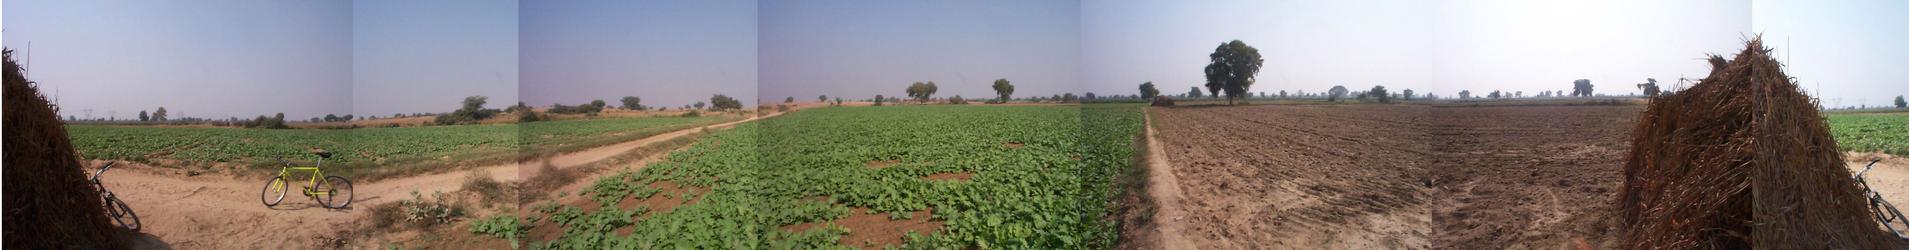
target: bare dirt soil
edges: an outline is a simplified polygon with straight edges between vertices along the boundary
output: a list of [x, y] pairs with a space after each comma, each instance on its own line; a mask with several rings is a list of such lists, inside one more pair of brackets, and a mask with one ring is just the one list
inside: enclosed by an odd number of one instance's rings
[[[1150, 118], [1162, 157], [1152, 158], [1170, 163], [1170, 171], [1154, 171], [1148, 175], [1174, 179], [1181, 193], [1175, 199], [1157, 199], [1162, 209], [1156, 220], [1162, 229], [1182, 228], [1162, 231], [1165, 245], [1171, 246], [1175, 237], [1184, 238], [1196, 247], [1214, 249], [1267, 248], [1322, 248], [1351, 249], [1394, 248], [1429, 248], [1432, 229], [1428, 191], [1423, 183], [1428, 179], [1434, 149], [1429, 145], [1430, 107], [1414, 105], [1265, 105], [1261, 106], [1150, 108]], [[1174, 188], [1155, 181], [1148, 184], [1157, 190]]]
[[1602, 106], [1494, 106], [1472, 107], [1444, 106], [1432, 108], [1434, 149], [1436, 154], [1431, 163], [1430, 189], [1435, 230], [1431, 237], [1432, 245], [1439, 248], [1472, 249], [1528, 248], [1615, 248], [1622, 234], [1616, 231], [1620, 220], [1614, 211], [1617, 189], [1622, 183], [1624, 158], [1630, 147], [1628, 139], [1641, 105], [1606, 105]]
[[[268, 208], [260, 201], [260, 192], [266, 180], [262, 178], [221, 175], [189, 176], [182, 170], [150, 167], [122, 161], [102, 178], [105, 185], [134, 209], [143, 223], [142, 231], [158, 239], [148, 247], [199, 249], [299, 249], [331, 246], [335, 240], [346, 247], [359, 248], [380, 247], [367, 245], [372, 240], [359, 237], [369, 223], [370, 208], [382, 204], [411, 199], [414, 191], [427, 197], [436, 192], [452, 193], [459, 190], [470, 174], [464, 170], [386, 179], [377, 182], [355, 183], [354, 197], [349, 209], [322, 209], [314, 200], [292, 193], [279, 206]], [[692, 128], [628, 142], [553, 157], [547, 160], [558, 167], [576, 167], [614, 156], [614, 152], [630, 151], [647, 143], [666, 141], [675, 137], [693, 135], [704, 128]], [[492, 179], [507, 183], [517, 182], [537, 173], [520, 170], [518, 163], [475, 168], [491, 175]], [[703, 127], [712, 129], [726, 128], [754, 118]]]

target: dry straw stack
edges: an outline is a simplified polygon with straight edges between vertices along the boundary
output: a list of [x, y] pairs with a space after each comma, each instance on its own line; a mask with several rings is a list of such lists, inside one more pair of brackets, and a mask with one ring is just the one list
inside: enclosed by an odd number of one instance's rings
[[120, 230], [112, 224], [103, 208], [102, 199], [91, 185], [56, 113], [45, 99], [21, 73], [21, 68], [14, 61], [11, 50], [4, 50], [4, 172], [5, 194], [4, 249], [118, 249], [124, 246], [119, 234]]
[[1786, 249], [1874, 249], [1894, 247], [1894, 238], [1880, 230], [1865, 207], [1866, 203], [1843, 164], [1840, 153], [1814, 103], [1793, 84], [1758, 38], [1749, 41], [1746, 48], [1730, 61], [1714, 55], [1709, 59], [1713, 66], [1711, 74], [1689, 89], [1653, 99], [1633, 131], [1633, 147], [1625, 166], [1625, 181], [1620, 193], [1620, 212], [1623, 216], [1626, 248], [1709, 248], [1742, 249], [1752, 247]]

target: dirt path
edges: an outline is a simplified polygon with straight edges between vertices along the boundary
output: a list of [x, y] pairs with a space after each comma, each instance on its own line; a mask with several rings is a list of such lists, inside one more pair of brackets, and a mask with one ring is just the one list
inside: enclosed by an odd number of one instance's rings
[[1163, 249], [1194, 249], [1193, 243], [1184, 237], [1185, 225], [1182, 221], [1185, 217], [1185, 209], [1180, 205], [1184, 194], [1178, 183], [1178, 179], [1166, 157], [1153, 128], [1151, 118], [1146, 118], [1147, 149], [1149, 162], [1146, 164], [1149, 172], [1147, 180], [1148, 194], [1158, 206], [1153, 218], [1152, 225], [1156, 231], [1154, 235], [1158, 238], [1157, 247]]
[[[155, 236], [171, 248], [208, 249], [278, 249], [315, 247], [319, 237], [333, 237], [362, 229], [361, 221], [375, 205], [409, 199], [412, 190], [427, 195], [436, 192], [456, 192], [471, 171], [458, 171], [390, 179], [371, 183], [355, 183], [355, 198], [350, 208], [339, 210], [321, 208], [313, 199], [291, 194], [275, 208], [264, 207], [259, 196], [265, 180], [261, 178], [242, 178], [227, 176], [187, 176], [168, 169], [158, 169], [136, 164], [121, 163], [102, 178], [108, 188], [132, 206], [143, 222], [142, 232]], [[726, 128], [741, 123], [782, 114], [778, 113], [764, 116], [666, 133], [637, 140], [550, 157], [548, 161], [560, 167], [578, 166], [611, 157], [639, 147], [708, 129]], [[507, 182], [517, 181], [531, 173], [521, 171], [517, 163], [475, 168], [497, 180]]]

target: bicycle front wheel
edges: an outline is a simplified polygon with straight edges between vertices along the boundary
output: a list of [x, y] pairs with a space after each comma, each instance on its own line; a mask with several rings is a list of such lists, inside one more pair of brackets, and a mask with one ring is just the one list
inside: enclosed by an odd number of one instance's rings
[[345, 208], [352, 202], [353, 194], [353, 187], [349, 180], [343, 177], [335, 176], [327, 176], [324, 183], [321, 183], [317, 190], [318, 200], [328, 208], [339, 209]]
[[108, 196], [106, 199], [107, 203], [106, 208], [115, 221], [123, 227], [135, 232], [139, 231], [141, 226], [139, 218], [127, 204], [113, 196]]
[[261, 192], [261, 200], [264, 205], [268, 207], [273, 207], [280, 203], [284, 198], [288, 188], [285, 180], [283, 176], [272, 178], [267, 182]]

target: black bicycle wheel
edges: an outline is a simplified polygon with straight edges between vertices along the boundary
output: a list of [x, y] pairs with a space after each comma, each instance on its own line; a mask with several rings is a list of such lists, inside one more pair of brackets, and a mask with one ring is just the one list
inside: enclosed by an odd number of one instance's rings
[[353, 194], [353, 187], [349, 180], [343, 177], [335, 176], [327, 176], [324, 183], [320, 183], [320, 187], [315, 188], [324, 193], [319, 195], [318, 199], [326, 207], [336, 209], [346, 208], [352, 202]]
[[106, 206], [109, 213], [117, 223], [123, 227], [135, 232], [139, 231], [141, 227], [141, 223], [138, 217], [132, 209], [125, 203], [121, 200], [109, 195], [106, 199], [107, 203]]
[[[1898, 237], [1901, 237], [1901, 230], [1909, 229], [1909, 221], [1905, 221], [1904, 215], [1892, 204], [1885, 202], [1877, 202], [1881, 204], [1879, 213], [1886, 213], [1889, 218], [1880, 220], [1892, 233], [1896, 233]], [[1883, 214], [1879, 214], [1878, 217], [1883, 217]]]
[[282, 176], [267, 181], [261, 192], [261, 202], [268, 207], [273, 207], [282, 202], [288, 189], [289, 183], [286, 182]]

